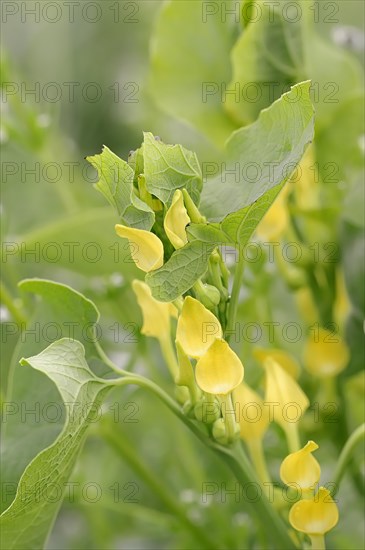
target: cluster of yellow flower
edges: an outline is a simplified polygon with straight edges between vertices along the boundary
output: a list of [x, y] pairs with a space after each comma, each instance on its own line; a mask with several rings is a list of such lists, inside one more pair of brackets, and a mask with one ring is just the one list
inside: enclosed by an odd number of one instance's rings
[[318, 449], [318, 445], [313, 441], [309, 441], [303, 448], [296, 452], [289, 454], [284, 460], [281, 465], [280, 472], [280, 476], [283, 482], [290, 487], [293, 487], [300, 492], [302, 498], [293, 505], [289, 514], [289, 520], [292, 527], [298, 531], [306, 534], [310, 537], [312, 544], [312, 549], [320, 549], [325, 548], [323, 536], [337, 524], [339, 516], [337, 506], [331, 495], [331, 493], [326, 487], [320, 487], [316, 490], [320, 478], [321, 470], [320, 466], [317, 460], [313, 457], [312, 452]]
[[[270, 480], [263, 451], [263, 438], [271, 422], [276, 422], [284, 431], [291, 454], [287, 456], [282, 464], [280, 474], [284, 483], [290, 486], [296, 485], [302, 492], [302, 498], [292, 506], [289, 516], [290, 523], [298, 531], [306, 533], [312, 538], [312, 548], [323, 548], [323, 535], [337, 523], [338, 517], [337, 507], [328, 490], [322, 486], [315, 492], [320, 475], [320, 466], [311, 453], [319, 447], [311, 441], [301, 450], [298, 423], [309, 406], [309, 400], [297, 381], [300, 371], [299, 363], [285, 351], [277, 349], [254, 349], [254, 356], [265, 371], [265, 394], [263, 398], [243, 381], [244, 369], [242, 362], [226, 341], [219, 319], [201, 301], [189, 295], [170, 302], [160, 302], [153, 297], [149, 285], [136, 279], [132, 285], [143, 314], [142, 334], [158, 339], [164, 357], [176, 385], [177, 397], [187, 415], [209, 425], [212, 437], [221, 444], [227, 445], [242, 437], [248, 449], [260, 480], [264, 484]], [[338, 336], [334, 338], [330, 331], [318, 327], [309, 337], [304, 347], [304, 363], [310, 374], [331, 381], [347, 364], [349, 357], [346, 345]], [[146, 272], [155, 270], [162, 266], [164, 261], [164, 249], [162, 241], [153, 233], [139, 229], [116, 225], [117, 234], [133, 243], [133, 258], [138, 268]], [[171, 205], [164, 216], [164, 232], [175, 249], [183, 247], [187, 242], [186, 227], [192, 217], [199, 217], [199, 212], [191, 202], [186, 210], [186, 206], [190, 197], [180, 190], [175, 190]], [[255, 407], [258, 412], [254, 418], [248, 418], [247, 405]], [[174, 350], [172, 335], [172, 326], [176, 329]], [[288, 409], [295, 406], [294, 414]]]

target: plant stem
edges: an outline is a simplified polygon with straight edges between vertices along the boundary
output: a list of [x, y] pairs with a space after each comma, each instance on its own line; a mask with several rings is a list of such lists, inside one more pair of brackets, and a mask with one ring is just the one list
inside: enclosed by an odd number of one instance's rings
[[[251, 502], [251, 506], [255, 508], [259, 521], [261, 521], [270, 534], [270, 540], [275, 543], [275, 547], [284, 550], [293, 550], [296, 546], [290, 537], [284, 524], [266, 496], [265, 492], [262, 492], [259, 499], [256, 500], [255, 503]], [[247, 488], [247, 484], [251, 485], [255, 482], [258, 487], [260, 485], [256, 476], [255, 472], [240, 445], [240, 442], [237, 442], [235, 454], [231, 453], [226, 458], [226, 462], [229, 466], [244, 490]]]
[[323, 535], [310, 535], [311, 543], [312, 547], [311, 545], [312, 550], [325, 550], [326, 548], [325, 543], [325, 539]]
[[233, 442], [235, 438], [236, 429], [235, 431], [236, 424], [234, 407], [232, 400], [232, 395], [230, 392], [229, 394], [221, 396], [222, 408], [221, 408], [226, 430], [226, 434], [229, 442]]
[[[204, 444], [218, 454], [235, 475], [238, 481], [244, 489], [249, 484], [255, 483], [260, 485], [255, 472], [241, 448], [239, 443], [236, 444], [235, 450], [241, 454], [237, 457], [233, 449], [229, 449], [216, 443], [195, 423], [189, 420], [182, 412], [180, 408], [174, 400], [155, 383], [139, 375], [134, 375], [114, 380], [105, 380], [102, 382], [114, 385], [120, 385], [135, 384], [145, 388], [152, 392], [179, 418]], [[270, 503], [265, 494], [262, 494], [258, 500], [250, 503], [250, 511], [255, 513], [258, 520], [262, 522], [271, 533], [272, 539], [276, 541], [281, 550], [293, 550], [294, 545], [292, 540], [289, 536], [285, 525]]]
[[286, 437], [288, 446], [290, 453], [292, 453], [297, 451], [301, 448], [300, 441], [298, 431], [298, 427], [297, 423], [287, 423], [287, 428], [286, 426], [285, 433]]
[[160, 338], [159, 341], [161, 349], [162, 354], [171, 374], [174, 381], [178, 377], [179, 373], [179, 367], [177, 361], [176, 355], [171, 341], [170, 334]]
[[331, 491], [332, 495], [336, 494], [340, 483], [345, 472], [346, 467], [351, 457], [355, 447], [361, 440], [365, 438], [365, 424], [362, 424], [353, 432], [347, 441], [343, 448], [338, 460], [333, 479], [333, 490]]
[[262, 439], [257, 438], [247, 441], [247, 446], [254, 466], [260, 480], [263, 485], [271, 482], [270, 476], [268, 472], [265, 457], [263, 451], [262, 443]]
[[206, 533], [203, 528], [191, 521], [184, 507], [181, 506], [176, 495], [171, 493], [163, 484], [161, 479], [155, 477], [151, 470], [146, 467], [135, 452], [132, 445], [124, 438], [121, 432], [117, 432], [111, 428], [109, 423], [103, 422], [101, 433], [106, 440], [130, 466], [167, 508], [173, 516], [177, 517], [181, 523], [194, 537], [198, 541], [202, 548], [209, 550], [217, 548], [216, 544]]
[[238, 250], [238, 262], [236, 266], [233, 283], [231, 296], [229, 304], [227, 325], [225, 338], [229, 342], [230, 337], [234, 331], [236, 320], [238, 307], [239, 297], [242, 282], [244, 267], [244, 256], [242, 247], [240, 246]]

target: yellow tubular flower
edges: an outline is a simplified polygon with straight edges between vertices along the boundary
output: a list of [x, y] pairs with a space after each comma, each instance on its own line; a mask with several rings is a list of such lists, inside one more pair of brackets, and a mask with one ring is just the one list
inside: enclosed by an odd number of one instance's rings
[[298, 379], [300, 371], [300, 367], [298, 361], [286, 351], [279, 349], [272, 349], [256, 348], [253, 350], [253, 354], [256, 359], [262, 363], [269, 357], [270, 357], [275, 361], [280, 364], [283, 369], [295, 379]]
[[215, 340], [204, 355], [198, 361], [196, 365], [195, 375], [198, 386], [204, 391], [210, 394], [221, 395], [226, 395], [236, 388], [242, 381], [244, 373], [244, 368], [239, 358], [224, 340]]
[[299, 486], [301, 490], [308, 490], [313, 489], [320, 479], [321, 470], [318, 461], [312, 456], [312, 452], [318, 449], [318, 445], [313, 441], [309, 441], [301, 450], [290, 454], [285, 458], [281, 465], [280, 472], [280, 476], [283, 482], [287, 485], [294, 485]]
[[320, 547], [320, 545], [313, 546], [326, 533], [336, 526], [339, 518], [338, 509], [330, 494], [330, 491], [323, 487], [320, 487], [318, 493], [311, 499], [300, 500], [293, 505], [289, 514], [289, 520], [292, 527], [301, 532], [308, 534], [312, 540], [313, 547]]
[[340, 336], [320, 327], [319, 332], [315, 331], [311, 332], [304, 349], [304, 362], [305, 366], [310, 373], [321, 378], [327, 378], [335, 376], [345, 369], [349, 360], [349, 351], [347, 346]]
[[182, 248], [187, 242], [187, 237], [185, 229], [186, 225], [190, 223], [190, 219], [185, 208], [184, 203], [183, 195], [180, 189], [177, 189], [174, 194], [171, 205], [165, 216], [164, 223], [164, 228], [168, 238], [175, 249]]
[[266, 381], [265, 402], [272, 406], [273, 414], [273, 420], [281, 426], [285, 431], [291, 452], [297, 451], [300, 447], [297, 424], [303, 414], [309, 405], [309, 401], [297, 382], [275, 361], [269, 357], [264, 362], [266, 374]]
[[269, 410], [264, 405], [263, 401], [259, 395], [244, 382], [243, 382], [238, 386], [236, 387], [233, 393], [233, 401], [235, 406], [236, 416], [236, 420], [240, 426], [240, 430], [241, 438], [247, 442], [248, 441], [262, 438], [269, 425]]
[[146, 283], [135, 279], [132, 283], [132, 287], [136, 295], [138, 303], [142, 311], [143, 317], [143, 325], [141, 329], [142, 334], [160, 339], [170, 335], [170, 318], [173, 317], [177, 318], [177, 308], [171, 303], [161, 302], [157, 300], [152, 296], [150, 288]]
[[161, 240], [154, 234], [148, 231], [129, 227], [117, 224], [115, 228], [117, 235], [121, 237], [129, 240], [132, 258], [138, 268], [145, 272], [149, 272], [160, 268], [163, 264], [164, 249]]
[[222, 331], [221, 326], [217, 318], [197, 300], [189, 296], [185, 298], [181, 314], [179, 318], [177, 326], [176, 339], [180, 344], [186, 354], [191, 357], [198, 358], [204, 355], [215, 339], [222, 339]]

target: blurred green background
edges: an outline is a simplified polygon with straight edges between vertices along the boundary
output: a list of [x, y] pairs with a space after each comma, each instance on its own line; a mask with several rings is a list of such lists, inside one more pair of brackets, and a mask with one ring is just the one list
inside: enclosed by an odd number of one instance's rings
[[[169, 382], [156, 341], [147, 341], [139, 335], [140, 316], [129, 282], [139, 274], [128, 258], [128, 250], [114, 235], [115, 214], [92, 186], [96, 176], [83, 157], [100, 152], [103, 143], [123, 159], [142, 142], [142, 130], [151, 131], [168, 143], [180, 143], [197, 153], [201, 161], [216, 159], [218, 140], [210, 139], [209, 123], [216, 125], [214, 116], [200, 99], [202, 114], [191, 113], [187, 97], [197, 82], [205, 59], [210, 80], [219, 79], [222, 66], [230, 79], [233, 70], [228, 52], [242, 31], [241, 21], [221, 20], [222, 3], [231, 8], [239, 2], [209, 2], [219, 13], [203, 24], [193, 16], [205, 9], [204, 2], [178, 2], [177, 27], [171, 27], [171, 57], [166, 47], [166, 68], [176, 59], [185, 59], [165, 79], [177, 78], [167, 88], [159, 78], [158, 57], [151, 65], [150, 53], [159, 54], [160, 10], [163, 2], [151, 0], [130, 2], [106, 1], [98, 2], [76, 2], [72, 19], [66, 2], [58, 2], [58, 12], [48, 1], [40, 2], [39, 15], [27, 13], [37, 2], [2, 2], [2, 222], [3, 254], [2, 275], [6, 296], [25, 309], [34, 309], [29, 296], [20, 300], [16, 284], [25, 277], [42, 277], [68, 284], [95, 301], [101, 313], [102, 345], [120, 366], [137, 370], [169, 388]], [[115, 390], [104, 408], [116, 431], [124, 434], [132, 449], [147, 470], [143, 472], [103, 441], [97, 423], [92, 430], [72, 478], [75, 485], [74, 497], [68, 493], [48, 544], [49, 549], [118, 548], [200, 548], [186, 527], [149, 483], [148, 474], [154, 474], [189, 519], [202, 525], [223, 548], [259, 548], [271, 534], [260, 533], [259, 538], [248, 508], [232, 494], [223, 499], [224, 489], [235, 490], [235, 482], [222, 464], [205, 450], [156, 399], [139, 390]], [[343, 377], [338, 423], [313, 422], [313, 409], [303, 423], [304, 438], [316, 438], [322, 444], [318, 455], [326, 480], [330, 480], [331, 470], [346, 437], [362, 420], [364, 382], [360, 371], [363, 367], [363, 263], [362, 172], [364, 141], [360, 92], [354, 83], [347, 97], [339, 79], [341, 102], [332, 106], [317, 105], [319, 127], [316, 144], [320, 163], [338, 162], [341, 181], [324, 191], [324, 198], [335, 213], [319, 212], [324, 227], [329, 228], [326, 239], [340, 242], [347, 286], [353, 306], [347, 325], [347, 338], [352, 350], [351, 364]], [[343, 66], [356, 75], [363, 62], [364, 3], [354, 0], [315, 4], [320, 15], [312, 30], [327, 41], [329, 50], [340, 54], [322, 62], [342, 78]], [[240, 320], [263, 322], [266, 318], [263, 308], [268, 301], [273, 319], [300, 322], [291, 293], [279, 277], [274, 279], [271, 265], [264, 269], [248, 268]], [[363, 485], [359, 465], [365, 466], [360, 453], [352, 475], [346, 478], [340, 497], [341, 523], [329, 537], [329, 548], [363, 549]], [[8, 369], [31, 347], [33, 352], [42, 350], [49, 342], [18, 341], [19, 331], [5, 328], [5, 344], [2, 357], [2, 398], [6, 397]], [[270, 468], [275, 478], [285, 451], [282, 434], [273, 426], [266, 439]], [[247, 366], [248, 380], [257, 383], [257, 368], [251, 356], [252, 343], [241, 343], [237, 346]], [[313, 403], [317, 400], [315, 383], [304, 375], [303, 384]], [[3, 328], [17, 320], [9, 307], [2, 307]], [[216, 495], [204, 500], [203, 483], [215, 483]], [[300, 356], [302, 343], [286, 343], [287, 349]], [[227, 51], [220, 51], [221, 37], [228, 27]], [[210, 32], [211, 44], [204, 41], [204, 32]], [[71, 261], [69, 243], [76, 243]], [[228, 123], [234, 128], [241, 125], [237, 119]], [[277, 43], [269, 43], [279, 58]], [[352, 406], [345, 419], [343, 406]], [[22, 441], [17, 443], [17, 453], [22, 454]], [[216, 57], [209, 58], [211, 47]]]

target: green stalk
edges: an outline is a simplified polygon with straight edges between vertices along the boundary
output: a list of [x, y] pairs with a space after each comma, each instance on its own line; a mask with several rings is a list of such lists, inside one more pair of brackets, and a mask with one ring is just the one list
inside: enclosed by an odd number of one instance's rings
[[242, 246], [238, 250], [238, 262], [235, 270], [232, 291], [228, 311], [228, 316], [226, 334], [226, 340], [229, 341], [230, 337], [234, 331], [236, 321], [238, 306], [239, 298], [242, 282], [244, 267], [244, 256]]
[[162, 354], [171, 374], [174, 381], [178, 377], [179, 373], [179, 368], [175, 352], [172, 344], [171, 339], [169, 333], [160, 338], [159, 339], [160, 346]]
[[268, 472], [262, 444], [262, 438], [258, 438], [256, 439], [252, 439], [246, 442], [249, 452], [252, 461], [258, 476], [262, 484], [271, 484], [271, 480], [270, 476]]
[[115, 449], [118, 453], [137, 474], [173, 515], [178, 518], [181, 523], [194, 537], [201, 546], [201, 548], [205, 548], [209, 550], [218, 548], [217, 544], [206, 533], [204, 529], [190, 520], [186, 511], [179, 503], [177, 496], [169, 491], [160, 479], [156, 478], [149, 468], [146, 467], [134, 450], [132, 445], [124, 438], [122, 433], [116, 431], [108, 424], [104, 422], [100, 431], [110, 446]]
[[357, 428], [351, 435], [343, 448], [338, 460], [335, 471], [333, 481], [334, 486], [332, 492], [331, 490], [332, 495], [336, 494], [340, 483], [345, 472], [346, 467], [351, 458], [352, 455], [355, 448], [360, 441], [365, 438], [365, 423]]
[[221, 408], [226, 430], [226, 434], [229, 442], [233, 442], [235, 438], [236, 432], [236, 423], [233, 403], [232, 399], [232, 395], [230, 392], [229, 394], [223, 395], [221, 397], [222, 408]]
[[310, 535], [311, 543], [312, 546], [311, 547], [312, 550], [326, 550], [325, 539], [323, 535]]
[[[244, 490], [248, 483], [255, 483], [258, 487], [260, 484], [255, 472], [238, 442], [234, 449], [221, 446], [213, 441], [206, 432], [202, 431], [198, 425], [190, 420], [184, 415], [176, 402], [155, 383], [139, 375], [135, 375], [113, 380], [103, 380], [104, 383], [112, 385], [120, 385], [135, 384], [145, 388], [154, 393], [205, 445], [213, 450], [226, 464], [231, 470]], [[250, 511], [256, 514], [257, 518], [271, 533], [271, 538], [281, 550], [293, 550], [294, 545], [292, 540], [288, 534], [287, 528], [268, 500], [265, 494], [262, 494], [258, 500], [250, 503]]]

